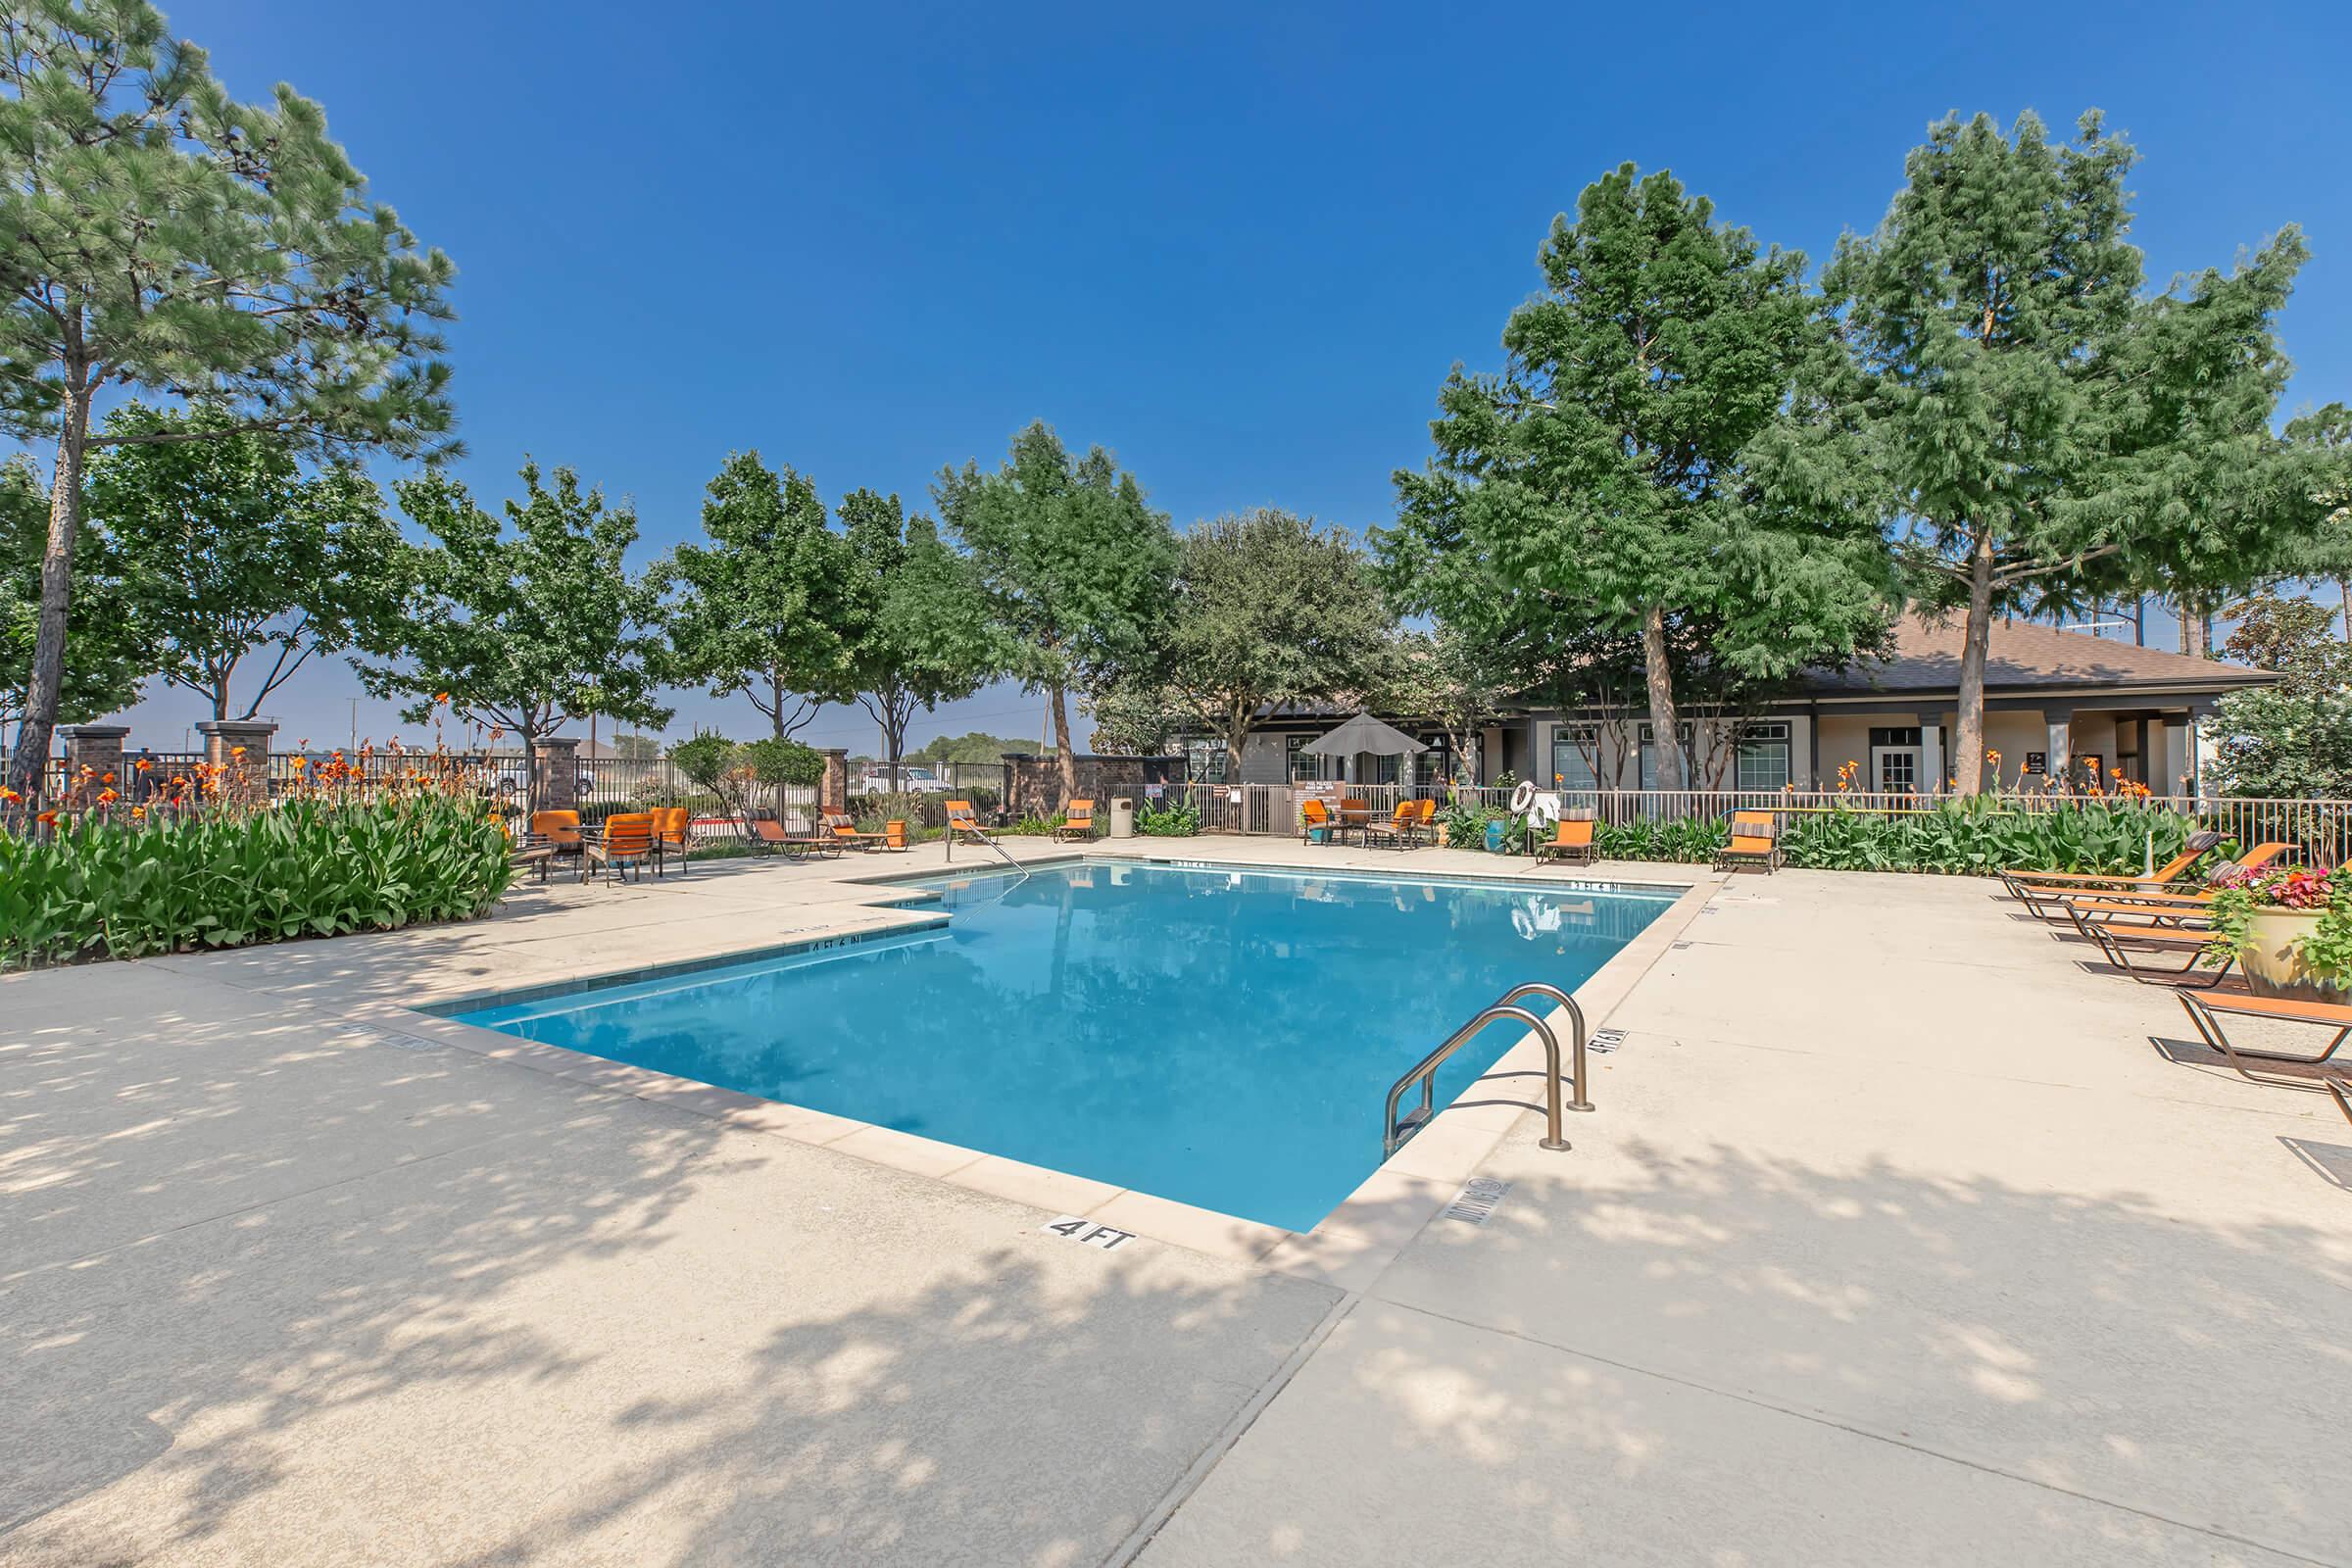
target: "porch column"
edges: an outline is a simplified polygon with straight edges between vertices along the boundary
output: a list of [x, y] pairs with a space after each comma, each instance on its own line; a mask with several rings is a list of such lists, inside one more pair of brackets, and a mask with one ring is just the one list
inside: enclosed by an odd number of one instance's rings
[[2157, 760], [2161, 772], [2161, 779], [2150, 781], [2160, 794], [2177, 795], [2188, 792], [2194, 768], [2193, 732], [2190, 714], [2165, 714], [2162, 720], [2161, 754]]
[[2066, 710], [2053, 716], [2045, 711], [2046, 743], [2046, 776], [2071, 786], [2071, 732], [2072, 710]]
[[1932, 795], [1944, 793], [1946, 778], [1938, 711], [1925, 710], [1915, 715], [1919, 724], [1921, 737], [1918, 789], [1920, 793]]

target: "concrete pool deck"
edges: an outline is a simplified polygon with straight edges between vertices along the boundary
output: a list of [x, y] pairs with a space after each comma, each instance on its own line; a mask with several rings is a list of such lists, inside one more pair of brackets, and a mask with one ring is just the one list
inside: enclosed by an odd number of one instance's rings
[[[2334, 1452], [2352, 1383], [2352, 1133], [2322, 1094], [2244, 1083], [2193, 1048], [2172, 997], [2082, 969], [2082, 956], [1971, 881], [1790, 872], [1722, 884], [1682, 867], [1603, 867], [1597, 875], [1699, 885], [1683, 926], [1596, 1001], [1627, 1043], [1596, 1062], [1595, 1113], [1573, 1118], [1570, 1154], [1538, 1151], [1539, 1117], [1490, 1106], [1494, 1137], [1439, 1123], [1399, 1158], [1511, 1184], [1485, 1227], [1429, 1216], [1459, 1185], [1404, 1169], [1351, 1229], [1250, 1251], [1170, 1234], [1102, 1252], [1038, 1228], [1068, 1205], [1013, 1171], [1004, 1194], [917, 1173], [888, 1142], [811, 1144], [660, 1092], [448, 1047], [408, 1004], [903, 922], [853, 879], [905, 865], [716, 863], [643, 889], [525, 889], [488, 922], [0, 980], [0, 1563], [1407, 1562], [2352, 1562], [2352, 1500]], [[1492, 858], [1215, 838], [1116, 848], [1188, 858], [1491, 875]]]

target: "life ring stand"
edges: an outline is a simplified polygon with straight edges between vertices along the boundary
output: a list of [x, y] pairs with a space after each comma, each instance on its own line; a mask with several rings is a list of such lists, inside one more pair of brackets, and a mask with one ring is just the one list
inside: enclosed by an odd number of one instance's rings
[[1534, 780], [1522, 780], [1514, 791], [1510, 803], [1510, 811], [1516, 815], [1525, 815], [1531, 809], [1538, 792]]

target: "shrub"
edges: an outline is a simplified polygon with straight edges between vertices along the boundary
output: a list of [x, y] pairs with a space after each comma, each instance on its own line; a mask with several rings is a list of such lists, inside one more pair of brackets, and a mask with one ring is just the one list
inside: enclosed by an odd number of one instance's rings
[[125, 957], [401, 926], [478, 915], [494, 906], [511, 881], [510, 841], [493, 811], [466, 794], [425, 792], [368, 802], [299, 798], [270, 808], [130, 820], [95, 813], [61, 822], [46, 837], [0, 833], [0, 966], [101, 956]]
[[1198, 808], [1188, 800], [1155, 809], [1148, 800], [1138, 803], [1134, 827], [1140, 836], [1184, 837], [1197, 836], [1200, 830], [1200, 815]]

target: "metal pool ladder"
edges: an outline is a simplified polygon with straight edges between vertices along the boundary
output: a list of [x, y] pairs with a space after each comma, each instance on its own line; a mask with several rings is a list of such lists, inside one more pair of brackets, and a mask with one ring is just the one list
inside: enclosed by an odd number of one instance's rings
[[[1517, 986], [1475, 1014], [1428, 1056], [1396, 1080], [1388, 1093], [1384, 1109], [1384, 1159], [1395, 1152], [1434, 1116], [1434, 1074], [1457, 1051], [1492, 1022], [1507, 1019], [1523, 1024], [1538, 1036], [1544, 1048], [1546, 1135], [1539, 1146], [1548, 1151], [1565, 1152], [1571, 1147], [1562, 1136], [1562, 1082], [1560, 1046], [1549, 1022], [1516, 1004], [1523, 998], [1541, 994], [1566, 1009], [1572, 1023], [1572, 1067], [1575, 1098], [1566, 1104], [1569, 1109], [1588, 1112], [1593, 1108], [1587, 1095], [1587, 1026], [1580, 1007], [1566, 992], [1547, 983], [1534, 982]], [[1396, 1111], [1401, 1097], [1417, 1080], [1422, 1088], [1419, 1107], [1399, 1118]]]

